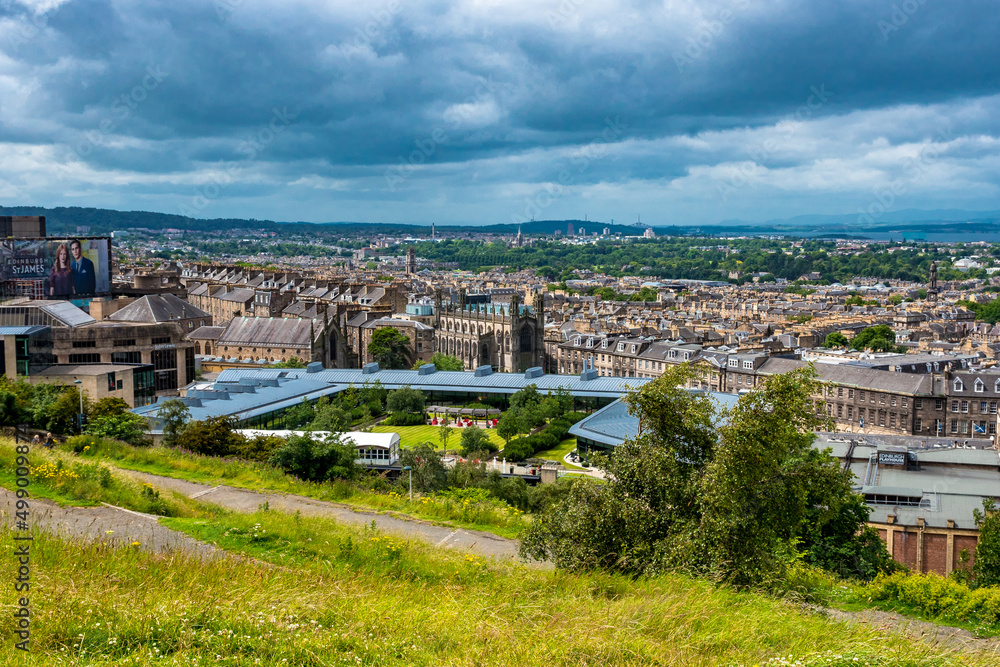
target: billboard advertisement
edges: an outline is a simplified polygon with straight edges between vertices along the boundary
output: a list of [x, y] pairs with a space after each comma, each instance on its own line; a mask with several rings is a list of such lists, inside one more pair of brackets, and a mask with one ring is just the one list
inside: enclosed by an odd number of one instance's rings
[[107, 237], [95, 238], [66, 238], [6, 239], [0, 240], [0, 276], [4, 282], [6, 292], [38, 299], [78, 299], [109, 294], [111, 289], [110, 276], [110, 241]]

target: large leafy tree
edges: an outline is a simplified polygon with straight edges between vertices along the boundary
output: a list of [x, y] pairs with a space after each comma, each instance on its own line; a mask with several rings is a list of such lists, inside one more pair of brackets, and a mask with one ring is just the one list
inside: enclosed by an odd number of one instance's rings
[[356, 462], [356, 450], [353, 444], [342, 442], [337, 435], [331, 435], [323, 439], [314, 438], [309, 436], [289, 436], [287, 443], [274, 451], [269, 462], [302, 479], [319, 482], [337, 478], [356, 479], [360, 474], [361, 468]]
[[175, 446], [190, 417], [190, 410], [180, 399], [171, 399], [163, 402], [156, 415], [156, 419], [162, 424], [163, 444], [169, 447]]
[[851, 347], [858, 350], [889, 351], [898, 351], [895, 345], [895, 333], [889, 325], [882, 324], [871, 327], [867, 327], [857, 334], [851, 341]]
[[770, 377], [758, 390], [742, 396], [733, 410], [721, 414], [708, 397], [682, 389], [693, 373], [686, 365], [671, 370], [627, 398], [631, 412], [640, 419], [640, 432], [600, 463], [608, 473], [606, 484], [575, 483], [566, 498], [540, 514], [522, 537], [521, 554], [534, 558], [547, 558], [568, 569], [607, 568], [637, 574], [676, 569], [718, 578], [738, 586], [760, 586], [780, 577], [791, 553], [834, 571], [867, 578], [890, 567], [884, 547], [865, 527], [867, 508], [852, 491], [850, 477], [827, 454], [811, 448], [817, 417], [810, 397], [818, 385], [812, 368]]
[[993, 499], [985, 499], [983, 503], [983, 510], [973, 510], [976, 524], [980, 531], [975, 553], [975, 560], [973, 566], [974, 583], [978, 586], [995, 586], [1000, 585], [1000, 513]]
[[407, 385], [389, 394], [387, 401], [387, 408], [390, 413], [401, 413], [418, 414], [423, 412], [426, 400], [422, 392]]
[[368, 351], [381, 368], [392, 369], [407, 369], [411, 364], [410, 338], [393, 327], [384, 327], [378, 329], [373, 333], [372, 338], [368, 346]]
[[824, 342], [824, 346], [828, 348], [846, 348], [850, 344], [847, 338], [843, 333], [836, 331], [827, 335]]

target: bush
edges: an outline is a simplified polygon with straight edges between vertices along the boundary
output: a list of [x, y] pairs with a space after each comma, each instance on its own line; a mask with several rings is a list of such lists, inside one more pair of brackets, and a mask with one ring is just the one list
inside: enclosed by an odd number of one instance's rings
[[393, 426], [407, 426], [424, 425], [426, 421], [425, 415], [421, 414], [414, 414], [402, 412], [398, 412], [390, 415], [382, 424]]
[[509, 461], [520, 461], [525, 460], [533, 455], [535, 450], [529, 438], [517, 438], [508, 443], [503, 452], [505, 458]]
[[1000, 623], [1000, 587], [984, 587], [973, 590], [968, 585], [933, 574], [909, 574], [900, 572], [890, 575], [880, 575], [870, 584], [861, 589], [861, 594], [869, 597], [873, 600], [900, 604], [920, 611], [935, 618], [994, 626]]
[[249, 438], [244, 438], [236, 443], [234, 454], [239, 458], [264, 463], [268, 462], [276, 450], [284, 446], [288, 441], [284, 438], [273, 435], [266, 435], [262, 434]]
[[149, 424], [144, 417], [128, 412], [121, 413], [106, 413], [90, 420], [85, 429], [86, 434], [116, 439], [135, 446], [148, 446], [152, 444], [152, 440], [145, 435]]
[[565, 420], [571, 425], [575, 424], [588, 416], [586, 413], [580, 412], [567, 412], [561, 418]]
[[181, 447], [198, 454], [223, 457], [236, 455], [245, 440], [241, 435], [235, 432], [237, 423], [234, 418], [227, 416], [209, 418], [203, 421], [195, 421], [188, 424], [177, 438], [177, 444]]
[[279, 448], [275, 450], [270, 459], [270, 463], [303, 480], [321, 482], [338, 478], [354, 479], [358, 477], [361, 469], [356, 462], [356, 452], [353, 444], [344, 443], [334, 436], [330, 436], [323, 440], [315, 439], [308, 436], [292, 436]]

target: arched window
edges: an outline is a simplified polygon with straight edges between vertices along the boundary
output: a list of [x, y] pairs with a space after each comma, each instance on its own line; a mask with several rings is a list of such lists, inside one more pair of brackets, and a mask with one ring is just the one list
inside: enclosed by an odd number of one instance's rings
[[531, 352], [533, 348], [533, 337], [531, 328], [526, 325], [522, 327], [520, 334], [520, 352]]

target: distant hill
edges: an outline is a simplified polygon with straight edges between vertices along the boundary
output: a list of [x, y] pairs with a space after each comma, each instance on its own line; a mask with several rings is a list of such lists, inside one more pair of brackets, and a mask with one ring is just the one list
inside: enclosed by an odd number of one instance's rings
[[[0, 215], [46, 215], [49, 233], [55, 235], [77, 234], [77, 227], [89, 227], [91, 235], [105, 235], [117, 230], [146, 229], [157, 231], [172, 229], [195, 231], [276, 231], [298, 233], [354, 234], [359, 233], [424, 236], [430, 235], [430, 225], [344, 221], [316, 223], [233, 218], [199, 219], [173, 214], [143, 211], [121, 211], [97, 208], [63, 207], [0, 206]], [[1000, 232], [1000, 211], [931, 210], [908, 209], [883, 214], [868, 224], [859, 224], [857, 214], [814, 214], [762, 221], [727, 220], [715, 225], [678, 225], [653, 227], [657, 234], [688, 235], [774, 234], [865, 237], [865, 233], [886, 233], [915, 234], [941, 232], [973, 235], [978, 232]], [[571, 223], [577, 235], [583, 228], [589, 234], [607, 229], [613, 234], [634, 235], [641, 233], [645, 227], [584, 220], [543, 220], [523, 223], [520, 227], [524, 235], [550, 235], [558, 231], [565, 235]], [[436, 228], [453, 233], [516, 234], [519, 224], [469, 225], [440, 225]]]
[[[176, 229], [197, 231], [254, 230], [294, 232], [315, 232], [318, 226], [333, 233], [349, 233], [362, 231], [377, 234], [408, 234], [423, 236], [430, 235], [431, 225], [418, 225], [387, 223], [371, 223], [347, 221], [316, 223], [229, 218], [211, 219], [197, 219], [174, 214], [140, 211], [121, 211], [97, 208], [67, 207], [50, 208], [25, 206], [0, 206], [0, 215], [44, 215], [47, 219], [47, 229], [51, 235], [75, 234], [80, 226], [89, 227], [91, 235], [106, 235], [113, 231], [141, 228], [153, 230]], [[616, 225], [599, 221], [562, 220], [558, 221], [532, 221], [519, 226], [524, 234], [552, 234], [558, 230], [565, 234], [570, 223], [578, 234], [582, 227], [589, 233], [602, 231], [607, 227], [611, 233], [634, 234], [641, 233], [644, 229], [628, 225]], [[436, 225], [440, 229], [454, 232], [514, 234], [518, 231], [519, 224], [495, 224], [491, 225]]]

